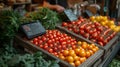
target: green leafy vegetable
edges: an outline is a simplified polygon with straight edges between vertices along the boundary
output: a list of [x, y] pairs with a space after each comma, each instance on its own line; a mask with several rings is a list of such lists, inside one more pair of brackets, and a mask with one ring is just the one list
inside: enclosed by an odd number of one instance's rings
[[55, 12], [47, 8], [42, 8], [40, 9], [39, 10], [35, 12], [31, 12], [29, 15], [29, 19], [30, 18], [33, 20], [39, 20], [43, 23], [42, 24], [45, 28], [46, 29], [55, 29], [56, 22], [57, 23], [60, 21], [58, 17], [58, 14]]
[[18, 29], [18, 28], [20, 24], [20, 17], [22, 16], [18, 15], [20, 14], [10, 10], [3, 10], [5, 11], [1, 11], [0, 14], [0, 33], [1, 31], [0, 36], [0, 44], [6, 43], [10, 43], [14, 37], [15, 34]]
[[109, 63], [109, 67], [120, 67], [120, 60], [119, 60], [115, 58], [114, 58], [110, 64]]

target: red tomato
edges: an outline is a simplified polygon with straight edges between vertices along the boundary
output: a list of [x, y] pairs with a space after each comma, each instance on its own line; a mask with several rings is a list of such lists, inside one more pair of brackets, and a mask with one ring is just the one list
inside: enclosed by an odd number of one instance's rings
[[78, 20], [76, 24], [79, 24], [77, 25], [81, 24], [81, 23], [80, 19], [79, 22]]
[[71, 24], [75, 24], [77, 22], [72, 21], [74, 22], [71, 22]]
[[49, 44], [50, 47], [53, 47], [53, 44]]
[[51, 39], [52, 41], [53, 44], [55, 41], [55, 39]]
[[48, 42], [46, 43], [51, 44], [52, 42], [52, 40], [48, 40]]
[[68, 43], [65, 41], [64, 41], [60, 44], [65, 45]]
[[76, 45], [72, 45], [72, 48], [75, 49], [76, 47]]
[[86, 32], [84, 35], [85, 38], [88, 38], [89, 36], [88, 32], [87, 34]]
[[67, 26], [68, 25], [65, 21], [64, 23], [63, 21], [62, 26]]
[[46, 51], [48, 49], [48, 45], [44, 45], [43, 47]]
[[48, 52], [53, 53], [53, 49], [49, 48], [48, 51]]
[[91, 27], [94, 28], [96, 26], [92, 24]]
[[38, 42], [33, 43], [37, 46], [38, 46]]
[[59, 54], [56, 52], [54, 52], [54, 55], [57, 56]]
[[52, 44], [54, 45], [55, 48], [57, 45], [57, 43]]
[[67, 44], [70, 44], [72, 42], [69, 40], [67, 40]]
[[62, 49], [66, 49], [66, 45], [62, 45]]
[[72, 24], [68, 24], [68, 28], [72, 28], [74, 26]]
[[52, 35], [48, 38], [53, 39], [53, 35]]
[[62, 37], [59, 41], [62, 42], [64, 41]]
[[49, 37], [48, 33], [47, 35], [46, 33], [46, 37]]
[[104, 46], [102, 42], [98, 42], [98, 44], [101, 44], [99, 45]]
[[43, 48], [43, 45], [40, 45], [40, 48]]
[[75, 45], [75, 43], [73, 42], [71, 42], [71, 45]]
[[72, 31], [72, 28], [68, 28], [69, 31]]
[[46, 41], [48, 39], [46, 37], [42, 37], [42, 41]]
[[64, 33], [63, 36], [67, 37], [66, 36], [68, 35]]
[[94, 22], [95, 26], [100, 26], [100, 23], [96, 22], [95, 23]]
[[99, 41], [102, 41], [103, 43], [104, 40], [102, 36], [99, 36]]
[[38, 38], [34, 38], [33, 43], [34, 43], [38, 42]]
[[38, 38], [39, 41], [41, 38], [41, 36], [36, 37]]
[[56, 38], [57, 36], [58, 35], [54, 34], [53, 37]]
[[58, 41], [60, 39], [57, 37], [56, 36], [55, 41]]
[[92, 37], [95, 38], [98, 36], [97, 32], [93, 33]]
[[76, 43], [74, 44], [77, 44], [77, 41], [76, 40], [72, 42]]
[[73, 29], [74, 32], [78, 34], [79, 33], [79, 29], [75, 29], [77, 28]]
[[41, 40], [39, 40], [38, 43], [41, 44], [44, 42]]
[[52, 34], [52, 30], [48, 30], [48, 34]]
[[61, 50], [62, 46], [60, 45], [58, 45], [59, 50]]
[[66, 36], [65, 39], [68, 40], [69, 38], [70, 37]]
[[84, 30], [80, 30], [80, 34], [83, 35], [84, 35], [85, 31], [84, 33]]
[[55, 49], [53, 50], [57, 52], [58, 50], [58, 48], [57, 47], [52, 48]]
[[60, 32], [57, 32], [56, 35], [59, 36], [60, 36]]

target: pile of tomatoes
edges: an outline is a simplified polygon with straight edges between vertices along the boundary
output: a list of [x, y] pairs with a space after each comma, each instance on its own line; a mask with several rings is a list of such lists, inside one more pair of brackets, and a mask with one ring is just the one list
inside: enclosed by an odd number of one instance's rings
[[101, 45], [101, 46], [105, 46], [116, 34], [116, 32], [115, 32], [109, 28], [107, 27], [109, 26], [103, 26], [99, 23], [97, 22], [93, 23], [89, 20], [85, 19], [81, 19], [83, 20], [79, 20], [74, 22], [64, 22], [62, 23], [62, 27], [64, 27], [73, 32], [79, 35], [81, 35], [86, 38], [92, 41]]
[[64, 52], [59, 53], [59, 58], [65, 61], [66, 61], [72, 65], [76, 67], [80, 65], [81, 63], [85, 62], [87, 58], [88, 58], [92, 55], [97, 51], [99, 50], [99, 48], [93, 44], [89, 44], [85, 42], [81, 42], [79, 40], [77, 44], [79, 45], [74, 49], [70, 49], [62, 51]]
[[75, 49], [73, 48], [75, 48], [77, 43], [76, 39], [73, 38], [64, 33], [61, 32], [57, 30], [48, 30], [45, 32], [47, 33], [41, 36], [39, 36], [35, 38], [32, 40], [30, 41], [37, 46], [46, 50], [54, 55], [58, 57], [58, 52], [61, 51], [65, 50], [69, 48]]
[[84, 62], [84, 61], [92, 55], [97, 51], [99, 50], [99, 48], [93, 44], [87, 44], [89, 43], [78, 41], [77, 43], [76, 39], [73, 38], [64, 33], [61, 32], [57, 30], [48, 30], [47, 29], [46, 34], [37, 37], [30, 41], [33, 43], [33, 44], [45, 50], [59, 58], [63, 60], [68, 62], [69, 63], [74, 66], [77, 66]]

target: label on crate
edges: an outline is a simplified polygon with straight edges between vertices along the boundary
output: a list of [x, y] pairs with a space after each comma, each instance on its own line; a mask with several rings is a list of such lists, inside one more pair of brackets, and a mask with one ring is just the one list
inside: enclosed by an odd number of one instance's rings
[[43, 34], [46, 32], [44, 27], [43, 27], [39, 21], [36, 21], [34, 22], [23, 24], [20, 26], [21, 31], [26, 35], [28, 39], [30, 39]]
[[65, 10], [64, 11], [64, 12], [69, 21], [73, 21], [78, 20], [77, 16], [73, 13], [71, 9], [67, 9]]

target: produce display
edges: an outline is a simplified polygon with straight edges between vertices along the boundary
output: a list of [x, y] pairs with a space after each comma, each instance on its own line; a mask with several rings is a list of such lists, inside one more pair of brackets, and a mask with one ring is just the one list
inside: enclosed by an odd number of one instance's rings
[[100, 46], [105, 46], [116, 34], [116, 32], [115, 32], [106, 26], [104, 26], [97, 22], [93, 23], [89, 20], [82, 18], [81, 17], [78, 21], [72, 22], [64, 22], [62, 23], [62, 27], [63, 27], [69, 30], [70, 31], [71, 31], [88, 39], [96, 43], [102, 45]]
[[[47, 56], [42, 54], [42, 52], [38, 52], [33, 54], [27, 54], [27, 52], [23, 50], [22, 54], [21, 52], [20, 54], [19, 49], [15, 49], [13, 46], [14, 43], [13, 40], [15, 36], [18, 31], [19, 26], [24, 22], [34, 21], [35, 20], [39, 20], [45, 28], [46, 29], [55, 29], [56, 24], [60, 21], [60, 20], [57, 13], [47, 8], [41, 8], [41, 9], [35, 12], [32, 12], [27, 15], [24, 17], [20, 16], [19, 13], [12, 11], [9, 10], [1, 11], [0, 16], [0, 31], [3, 33], [0, 33], [0, 45], [1, 43], [0, 52], [0, 67], [42, 67], [59, 67], [59, 61], [49, 59], [48, 58]], [[65, 61], [74, 66], [77, 67], [83, 63], [89, 58], [91, 59], [90, 57], [97, 52], [99, 49], [95, 44], [91, 44], [86, 42], [87, 41], [80, 41], [77, 39], [73, 37], [69, 36], [65, 33], [61, 32], [58, 30], [47, 30], [45, 35], [39, 36], [29, 41], [38, 47], [41, 48], [55, 56], [61, 60]], [[106, 16], [93, 16], [89, 18], [91, 19], [87, 19], [80, 17], [78, 21], [72, 22], [63, 22], [61, 26], [79, 35], [83, 36], [83, 37], [103, 46], [105, 46], [116, 34], [116, 33], [120, 31], [120, 26], [116, 26], [113, 20], [108, 19]], [[120, 66], [119, 64], [119, 60], [114, 59], [110, 66], [111, 67], [115, 66], [113, 65], [118, 65], [118, 67]], [[19, 45], [21, 49], [21, 44], [19, 44]], [[24, 47], [25, 49], [27, 48], [25, 47]], [[101, 53], [103, 51], [102, 49]], [[63, 16], [62, 18], [64, 18]], [[101, 56], [103, 56], [102, 54]], [[23, 45], [22, 46], [23, 48]]]
[[63, 60], [66, 61], [72, 65], [77, 67], [78, 66], [82, 63], [86, 61], [85, 60], [95, 53], [95, 52], [99, 50], [99, 48], [93, 44], [89, 44], [86, 42], [77, 41], [77, 40], [69, 36], [68, 35], [57, 30], [47, 30], [46, 34], [37, 37], [30, 41], [33, 43], [33, 44], [43, 49], [56, 56], [57, 57], [58, 57]]
[[65, 61], [66, 61], [72, 65], [77, 67], [78, 66], [87, 60], [87, 58], [88, 58], [94, 54], [95, 52], [99, 50], [99, 48], [93, 44], [89, 44], [85, 42], [80, 42], [80, 41], [76, 44], [79, 45], [79, 46], [74, 49], [71, 49], [65, 50], [59, 54], [59, 58]]
[[119, 32], [120, 30], [120, 26], [118, 26], [115, 24], [115, 20], [113, 20], [109, 18], [106, 16], [95, 16], [97, 17], [93, 16], [89, 18], [91, 19], [90, 20], [93, 22], [97, 22], [103, 25], [103, 26], [107, 26], [111, 29], [116, 32]]

